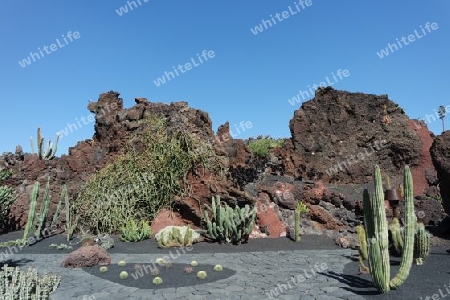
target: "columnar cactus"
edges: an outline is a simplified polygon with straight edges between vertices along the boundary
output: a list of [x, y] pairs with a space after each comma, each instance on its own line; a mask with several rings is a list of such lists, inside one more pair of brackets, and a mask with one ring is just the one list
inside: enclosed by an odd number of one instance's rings
[[[40, 211], [36, 214], [37, 203], [39, 195], [40, 190], [40, 186], [39, 181], [35, 183], [31, 194], [30, 195], [30, 208], [29, 208], [27, 224], [26, 224], [23, 237], [22, 242], [26, 243], [30, 234], [35, 230], [35, 236], [37, 239], [44, 238], [43, 233], [46, 229], [50, 205], [51, 204], [50, 187], [50, 178], [48, 178], [44, 193], [43, 199], [40, 206]], [[58, 203], [57, 209], [52, 219], [51, 224], [53, 226], [58, 218], [60, 213], [61, 207], [60, 203]], [[64, 187], [61, 192], [61, 202], [66, 196], [66, 191]]]
[[404, 182], [405, 216], [404, 241], [404, 244], [400, 268], [396, 276], [391, 280], [390, 284], [391, 288], [397, 288], [402, 285], [408, 276], [412, 265], [413, 260], [414, 246], [414, 240], [416, 221], [417, 221], [414, 210], [413, 182], [411, 172], [408, 166], [405, 166], [404, 175]]
[[364, 190], [363, 198], [364, 204], [364, 223], [367, 236], [368, 252], [369, 269], [375, 286], [380, 292], [384, 293], [388, 291], [392, 288], [398, 288], [406, 279], [409, 274], [413, 259], [414, 241], [415, 226], [416, 218], [414, 213], [413, 192], [413, 186], [411, 173], [409, 167], [405, 165], [404, 175], [405, 213], [404, 246], [400, 269], [394, 278], [390, 281], [390, 275], [388, 229], [388, 225], [385, 212], [384, 199], [380, 168], [376, 165], [374, 169], [375, 194], [371, 200], [370, 195], [367, 189]]
[[367, 240], [365, 231], [363, 226], [359, 225], [355, 227], [356, 233], [357, 233], [360, 245], [359, 250], [359, 258], [360, 272], [364, 274], [370, 273], [369, 272], [369, 268], [364, 264], [364, 260], [367, 260], [368, 258]]
[[37, 228], [36, 237], [39, 238], [42, 236], [42, 232], [45, 228], [49, 210], [50, 205], [51, 201], [50, 190], [50, 178], [48, 178], [44, 194], [43, 201], [42, 201], [39, 214], [37, 216]]
[[301, 240], [300, 233], [300, 217], [304, 214], [308, 213], [309, 212], [309, 208], [301, 201], [297, 201], [296, 207], [294, 213], [294, 240], [295, 242], [299, 242]]
[[430, 234], [426, 231], [423, 223], [417, 223], [416, 234], [415, 232], [414, 251], [414, 255], [415, 263], [418, 265], [422, 265], [425, 258], [428, 257], [430, 250]]
[[28, 236], [30, 232], [33, 228], [35, 215], [36, 213], [36, 209], [37, 199], [39, 195], [39, 190], [40, 186], [39, 182], [35, 182], [32, 192], [30, 195], [30, 206], [28, 214], [28, 217], [24, 232], [23, 241], [27, 241], [28, 240]]
[[[57, 150], [57, 145], [59, 141], [60, 136], [59, 132], [57, 135], [56, 140], [54, 144], [53, 145], [49, 139], [48, 143], [47, 148], [44, 152], [43, 144], [44, 146], [44, 138], [41, 133], [41, 129], [39, 127], [37, 130], [37, 148], [38, 154], [37, 152], [39, 159], [41, 159], [50, 160], [54, 158]], [[33, 139], [34, 138], [30, 137], [30, 141], [32, 153], [34, 154], [35, 152]]]

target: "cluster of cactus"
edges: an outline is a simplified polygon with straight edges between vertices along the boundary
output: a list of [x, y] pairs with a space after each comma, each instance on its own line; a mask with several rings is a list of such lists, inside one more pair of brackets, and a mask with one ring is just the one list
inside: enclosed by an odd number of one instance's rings
[[[37, 130], [37, 148], [38, 152], [37, 152], [39, 159], [50, 160], [54, 158], [57, 150], [57, 145], [59, 141], [60, 134], [58, 133], [54, 144], [53, 145], [49, 139], [48, 143], [47, 148], [44, 152], [44, 138], [41, 133], [41, 129], [39, 127]], [[34, 154], [35, 152], [33, 139], [34, 138], [30, 137], [30, 141], [32, 153]]]
[[[30, 195], [30, 205], [28, 215], [27, 223], [25, 227], [23, 238], [23, 242], [27, 242], [29, 234], [34, 233], [36, 239], [40, 239], [44, 237], [44, 232], [46, 229], [50, 205], [51, 204], [50, 187], [50, 178], [48, 178], [44, 193], [43, 199], [40, 206], [40, 211], [36, 212], [38, 198], [40, 193], [40, 186], [39, 181], [35, 183], [31, 194]], [[49, 227], [52, 228], [54, 227], [61, 211], [61, 202], [67, 196], [67, 191], [64, 186], [61, 192], [61, 199], [54, 214], [51, 222]]]
[[155, 236], [155, 238], [160, 248], [178, 247], [185, 246], [191, 246], [193, 243], [198, 241], [200, 236], [201, 235], [187, 225], [185, 226], [168, 226], [159, 231]]
[[61, 281], [61, 277], [57, 275], [53, 275], [45, 274], [41, 277], [39, 277], [36, 268], [29, 268], [27, 272], [23, 271], [18, 267], [9, 267], [8, 265], [4, 265], [2, 270], [0, 270], [0, 293], [3, 299], [38, 300], [50, 299], [50, 294], [57, 289]]
[[294, 213], [294, 240], [295, 242], [299, 242], [301, 238], [300, 237], [300, 217], [304, 214], [305, 214], [309, 212], [309, 208], [301, 201], [297, 201], [296, 207]]
[[136, 242], [141, 241], [147, 239], [151, 237], [152, 231], [151, 227], [147, 221], [143, 220], [140, 223], [135, 221], [136, 220], [132, 219], [131, 220], [127, 222], [125, 226], [120, 227], [121, 233], [121, 235], [120, 240], [126, 242]]
[[257, 209], [255, 205], [252, 209], [248, 204], [241, 208], [237, 206], [233, 209], [226, 204], [225, 205], [221, 205], [219, 196], [212, 197], [212, 206], [210, 209], [212, 213], [212, 219], [210, 219], [207, 210], [204, 214], [204, 218], [209, 236], [216, 241], [237, 244], [247, 241], [251, 232], [253, 229], [257, 213]]
[[367, 237], [367, 242], [369, 269], [374, 285], [380, 292], [385, 293], [402, 285], [408, 276], [413, 260], [415, 229], [416, 217], [414, 213], [413, 182], [409, 166], [405, 166], [404, 173], [405, 222], [404, 235], [404, 244], [400, 268], [394, 278], [390, 279], [390, 265], [389, 250], [388, 227], [384, 203], [384, 193], [382, 184], [380, 168], [376, 165], [374, 169], [374, 176], [375, 192], [371, 200], [367, 189], [364, 190], [363, 198], [364, 208], [364, 224]]

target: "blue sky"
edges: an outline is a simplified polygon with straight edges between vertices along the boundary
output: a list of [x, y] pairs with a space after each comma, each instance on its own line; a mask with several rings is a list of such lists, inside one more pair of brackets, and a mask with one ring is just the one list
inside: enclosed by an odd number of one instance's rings
[[[296, 0], [266, 1], [174, 1], [138, 0], [132, 11], [126, 1], [49, 0], [43, 1], [4, 1], [0, 15], [0, 37], [3, 45], [0, 60], [0, 77], [2, 96], [2, 117], [0, 121], [0, 152], [14, 151], [16, 145], [22, 145], [25, 151], [30, 151], [29, 136], [35, 137], [37, 127], [41, 127], [46, 138], [54, 140], [58, 131], [90, 114], [86, 108], [89, 99], [96, 101], [100, 93], [112, 90], [120, 92], [126, 108], [134, 105], [134, 97], [144, 97], [154, 102], [188, 101], [190, 106], [208, 112], [213, 122], [213, 130], [228, 120], [232, 128], [242, 122], [251, 122], [252, 126], [239, 134], [240, 139], [260, 135], [289, 138], [289, 121], [301, 103], [290, 104], [288, 100], [329, 77], [335, 89], [376, 94], [388, 94], [390, 99], [400, 104], [411, 118], [423, 118], [442, 105], [450, 105], [450, 98], [445, 98], [449, 80], [450, 26], [450, 3], [446, 0], [420, 1], [314, 1], [301, 4]], [[60, 140], [58, 154], [62, 154], [79, 141], [93, 137], [94, 123], [87, 123]], [[198, 64], [158, 87], [154, 82], [179, 64], [183, 66], [193, 60]], [[381, 59], [376, 53], [403, 38], [415, 33], [415, 29], [420, 37], [394, 50]], [[33, 62], [29, 54], [56, 43], [43, 57]], [[256, 34], [251, 31], [263, 21], [271, 21], [270, 14], [276, 22]], [[214, 56], [200, 64], [197, 56], [205, 50], [214, 52]], [[440, 120], [429, 123], [429, 128], [437, 134], [442, 131]], [[331, 76], [348, 69], [347, 76], [335, 82]], [[423, 31], [427, 22], [438, 24], [425, 35]], [[68, 32], [79, 33], [78, 39], [68, 40]], [[28, 58], [31, 63], [23, 68], [18, 62]], [[121, 11], [122, 17], [116, 10], [127, 5], [128, 12]]]

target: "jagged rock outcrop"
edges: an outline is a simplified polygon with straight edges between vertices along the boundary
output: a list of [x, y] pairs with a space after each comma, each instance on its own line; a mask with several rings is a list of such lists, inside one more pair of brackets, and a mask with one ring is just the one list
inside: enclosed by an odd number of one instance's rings
[[[0, 156], [0, 167], [12, 168], [14, 174], [5, 183], [16, 188], [19, 195], [11, 210], [10, 230], [22, 229], [26, 222], [29, 204], [29, 194], [35, 181], [40, 181], [42, 187], [50, 175], [52, 199], [51, 212], [55, 210], [62, 184], [66, 184], [70, 193], [74, 198], [90, 176], [115, 159], [125, 148], [126, 141], [131, 137], [145, 133], [146, 128], [142, 121], [150, 114], [158, 113], [165, 117], [169, 131], [180, 130], [187, 131], [203, 142], [212, 144], [217, 155], [224, 159], [227, 169], [226, 174], [214, 174], [200, 167], [187, 175], [187, 179], [192, 188], [192, 195], [182, 199], [175, 197], [176, 222], [185, 221], [195, 227], [200, 225], [204, 204], [210, 204], [212, 195], [220, 195], [222, 200], [233, 204], [258, 202], [259, 219], [256, 225], [269, 236], [291, 235], [293, 228], [293, 210], [297, 200], [303, 200], [310, 209], [310, 216], [302, 219], [302, 233], [326, 234], [338, 240], [354, 233], [353, 227], [360, 222], [362, 216], [361, 193], [363, 184], [372, 182], [373, 164], [379, 164], [384, 174], [390, 175], [392, 183], [401, 184], [404, 164], [410, 164], [414, 180], [415, 195], [421, 197], [416, 203], [416, 208], [424, 213], [421, 220], [428, 224], [441, 221], [443, 215], [438, 201], [428, 199], [437, 197], [439, 181], [444, 200], [449, 199], [450, 188], [446, 189], [450, 171], [447, 144], [443, 135], [433, 143], [433, 162], [429, 151], [434, 137], [423, 123], [419, 125], [407, 117], [401, 108], [387, 97], [338, 91], [329, 87], [317, 90], [315, 98], [302, 104], [290, 122], [291, 138], [286, 140], [283, 147], [272, 149], [268, 158], [260, 158], [253, 156], [245, 141], [231, 137], [228, 123], [220, 126], [216, 136], [212, 129], [212, 123], [207, 113], [197, 109], [190, 108], [186, 102], [176, 102], [169, 104], [150, 102], [143, 98], [135, 98], [136, 105], [125, 109], [117, 91], [101, 94], [97, 102], [90, 102], [87, 109], [95, 115], [95, 133], [92, 139], [79, 142], [76, 146], [69, 149], [69, 154], [47, 161], [41, 160], [35, 155], [24, 153], [19, 146], [14, 153], [8, 153]], [[167, 215], [161, 214], [157, 220], [167, 219]], [[155, 228], [168, 225], [161, 221]], [[264, 211], [260, 208], [263, 204], [270, 209]]]
[[[92, 139], [79, 142], [75, 147], [70, 147], [68, 155], [63, 155], [52, 160], [39, 160], [37, 155], [18, 153], [8, 153], [0, 157], [0, 167], [5, 168], [12, 168], [13, 176], [5, 183], [11, 186], [17, 187], [18, 197], [11, 210], [9, 229], [14, 230], [21, 229], [26, 224], [29, 204], [29, 194], [35, 181], [40, 181], [42, 188], [49, 175], [51, 179], [51, 193], [53, 200], [50, 210], [51, 214], [55, 210], [62, 184], [66, 184], [70, 195], [75, 197], [83, 185], [90, 176], [115, 159], [125, 148], [126, 141], [131, 137], [142, 134], [146, 131], [146, 126], [140, 121], [144, 119], [150, 114], [158, 114], [166, 117], [166, 125], [169, 131], [179, 130], [188, 132], [203, 142], [213, 144], [217, 154], [223, 156], [225, 162], [231, 160], [234, 165], [242, 165], [247, 161], [248, 149], [243, 143], [236, 155], [230, 152], [229, 147], [214, 135], [212, 128], [212, 123], [207, 113], [197, 109], [190, 108], [186, 102], [175, 102], [168, 105], [163, 103], [152, 103], [143, 98], [136, 98], [134, 106], [127, 109], [123, 107], [123, 101], [117, 92], [111, 91], [100, 95], [98, 101], [88, 103], [88, 110], [95, 114], [95, 133]], [[232, 184], [234, 183], [226, 177], [211, 173], [207, 170], [196, 170], [188, 175], [188, 182], [192, 187], [193, 194], [184, 199], [175, 199], [176, 207], [183, 217], [198, 225], [201, 221], [203, 204], [210, 203], [212, 194], [220, 194], [223, 201], [250, 203], [256, 200]], [[232, 146], [238, 142], [231, 140]]]
[[435, 138], [431, 148], [431, 154], [433, 161], [435, 167], [437, 172], [437, 177], [439, 181], [440, 192], [442, 196], [443, 206], [447, 214], [450, 214], [450, 131], [445, 131], [440, 135]]
[[374, 165], [379, 164], [383, 174], [390, 176], [392, 185], [401, 183], [403, 166], [407, 164], [411, 166], [414, 178], [416, 195], [422, 195], [429, 185], [426, 179], [426, 172], [433, 170], [428, 150], [429, 150], [432, 133], [425, 127], [416, 129], [399, 105], [388, 99], [387, 95], [380, 96], [367, 94], [338, 91], [330, 87], [317, 89], [314, 99], [303, 103], [295, 113], [289, 124], [292, 136], [291, 143], [286, 143], [287, 152], [283, 155], [290, 158], [292, 162], [286, 165], [286, 171], [297, 177], [313, 180], [321, 180], [327, 183], [365, 183], [371, 180]]

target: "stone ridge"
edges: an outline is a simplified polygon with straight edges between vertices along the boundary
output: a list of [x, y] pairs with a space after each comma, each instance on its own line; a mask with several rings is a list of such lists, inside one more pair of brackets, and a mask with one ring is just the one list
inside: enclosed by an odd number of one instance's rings
[[380, 165], [384, 174], [388, 174], [395, 183], [400, 183], [399, 180], [402, 176], [401, 170], [405, 164], [409, 164], [413, 169], [419, 166], [422, 159], [422, 141], [418, 134], [409, 126], [409, 119], [401, 107], [396, 103], [388, 99], [387, 95], [374, 95], [335, 90], [330, 87], [318, 89], [314, 98], [304, 103], [295, 113], [289, 124], [291, 135], [291, 149], [288, 150], [292, 163], [286, 165], [286, 169], [290, 171], [294, 176], [308, 179], [334, 183], [365, 183], [371, 180], [374, 163]]

